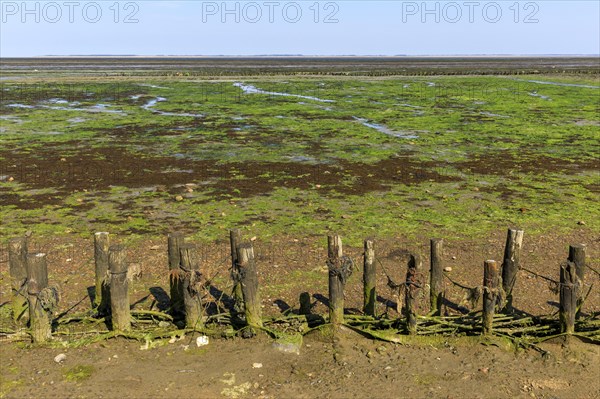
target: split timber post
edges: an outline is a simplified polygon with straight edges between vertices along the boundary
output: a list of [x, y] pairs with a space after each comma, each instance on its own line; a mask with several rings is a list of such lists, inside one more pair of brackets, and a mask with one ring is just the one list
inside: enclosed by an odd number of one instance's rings
[[503, 308], [503, 312], [508, 313], [513, 313], [513, 291], [520, 266], [520, 256], [522, 245], [524, 230], [508, 229], [507, 236], [502, 267], [502, 287], [505, 294], [505, 303]]
[[373, 239], [366, 239], [364, 242], [364, 267], [363, 274], [364, 310], [365, 314], [374, 317], [376, 316], [376, 271], [375, 258], [374, 243]]
[[107, 276], [108, 277], [109, 264], [108, 257], [110, 245], [110, 238], [108, 232], [96, 232], [94, 235], [94, 248], [95, 270], [95, 288], [94, 307], [98, 309], [99, 313], [104, 314], [108, 313], [110, 300], [108, 296], [109, 292], [107, 285], [108, 285]]
[[241, 243], [242, 237], [240, 229], [232, 229], [230, 231], [230, 235], [231, 265], [231, 276], [234, 285], [233, 290], [234, 308], [235, 312], [243, 312], [243, 299], [242, 288], [239, 279], [239, 272], [237, 258], [237, 248]]
[[186, 325], [187, 328], [200, 328], [203, 326], [201, 296], [201, 290], [199, 257], [196, 245], [192, 244], [184, 244], [180, 246], [181, 268], [183, 276], [182, 286]]
[[35, 253], [27, 255], [26, 271], [27, 273], [27, 287], [30, 327], [33, 343], [41, 343], [51, 339], [51, 316], [49, 311], [44, 306], [42, 299], [42, 291], [48, 287], [48, 279], [46, 257], [46, 253]]
[[345, 275], [342, 264], [343, 250], [341, 237], [337, 235], [328, 236], [328, 258], [327, 263], [329, 271], [329, 320], [331, 324], [336, 325], [342, 324], [344, 320], [344, 291]]
[[176, 232], [168, 234], [168, 251], [169, 271], [170, 269], [169, 277], [171, 308], [172, 315], [177, 317], [183, 315], [184, 311], [183, 296], [182, 282], [179, 277], [180, 265], [180, 247], [184, 244], [185, 238], [181, 232]]
[[500, 269], [497, 261], [491, 260], [486, 260], [484, 264], [483, 298], [483, 313], [482, 318], [483, 334], [486, 335], [491, 333], [496, 304], [498, 296], [498, 291], [500, 284]]
[[239, 269], [240, 277], [240, 283], [244, 300], [245, 316], [247, 325], [251, 327], [262, 328], [262, 317], [261, 306], [258, 288], [258, 276], [252, 243], [245, 243], [237, 246], [237, 265]]
[[126, 249], [121, 245], [112, 245], [109, 249], [110, 291], [111, 318], [112, 322], [112, 329], [116, 331], [127, 331], [131, 329], [131, 321], [127, 274], [128, 268], [126, 260]]
[[8, 249], [9, 261], [9, 272], [11, 280], [12, 293], [11, 298], [11, 311], [14, 322], [26, 322], [28, 318], [27, 309], [28, 304], [27, 291], [26, 293], [27, 270], [26, 266], [27, 262], [27, 237], [18, 237], [10, 240]]
[[575, 263], [579, 287], [578, 288], [577, 309], [576, 318], [579, 317], [582, 310], [583, 302], [585, 298], [583, 298], [584, 293], [583, 290], [585, 278], [586, 259], [586, 248], [585, 244], [578, 244], [576, 245], [570, 245], [569, 250], [569, 254], [568, 261]]
[[406, 302], [405, 313], [407, 320], [407, 327], [409, 334], [416, 334], [417, 328], [417, 305], [419, 291], [423, 285], [420, 277], [422, 264], [421, 259], [418, 255], [411, 254], [409, 258], [405, 287], [405, 298]]
[[575, 323], [576, 310], [578, 293], [578, 286], [577, 267], [575, 263], [570, 261], [568, 261], [561, 265], [560, 274], [560, 297], [559, 314], [562, 333], [572, 334], [576, 331], [574, 327]]
[[431, 313], [437, 316], [441, 315], [443, 296], [443, 266], [442, 262], [443, 252], [443, 239], [431, 239], [430, 242], [430, 308]]

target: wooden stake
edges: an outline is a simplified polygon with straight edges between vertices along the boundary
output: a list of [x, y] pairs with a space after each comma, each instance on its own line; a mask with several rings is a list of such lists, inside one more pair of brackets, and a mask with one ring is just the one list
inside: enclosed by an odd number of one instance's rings
[[253, 248], [251, 243], [237, 245], [237, 263], [240, 273], [242, 291], [244, 302], [246, 322], [249, 327], [262, 327], [262, 315], [261, 306], [258, 288], [258, 275], [255, 261]]
[[231, 272], [231, 276], [234, 285], [233, 288], [234, 310], [237, 312], [243, 312], [243, 303], [244, 303], [241, 285], [239, 281], [239, 272], [237, 258], [237, 248], [241, 243], [242, 237], [240, 229], [231, 229], [230, 232], [230, 245], [232, 266]]
[[493, 317], [495, 312], [495, 308], [498, 296], [498, 289], [500, 285], [500, 269], [498, 263], [493, 260], [486, 260], [484, 264], [483, 299], [483, 313], [482, 317], [483, 333], [485, 335], [490, 334], [492, 330]]
[[568, 261], [575, 263], [578, 281], [579, 288], [578, 286], [577, 309], [576, 318], [580, 318], [579, 317], [582, 311], [584, 290], [583, 290], [585, 278], [586, 260], [586, 248], [585, 244], [579, 244], [575, 245], [570, 245], [569, 250], [569, 254]]
[[110, 302], [110, 298], [107, 297], [109, 292], [108, 285], [108, 271], [109, 267], [108, 256], [110, 244], [109, 232], [96, 232], [94, 235], [94, 248], [95, 270], [95, 292], [94, 305], [100, 314], [106, 314], [109, 312]]
[[192, 244], [181, 244], [180, 249], [181, 267], [183, 275], [183, 296], [186, 325], [187, 328], [201, 328], [203, 325], [202, 315], [201, 292], [200, 271], [199, 258], [196, 245]]
[[561, 265], [560, 276], [560, 298], [559, 313], [561, 328], [561, 332], [569, 334], [573, 334], [575, 331], [575, 322], [578, 288], [576, 263], [568, 261]]
[[174, 317], [178, 317], [183, 316], [184, 312], [183, 293], [183, 289], [182, 282], [179, 275], [181, 262], [180, 259], [180, 247], [184, 244], [185, 238], [181, 232], [175, 232], [168, 235], [168, 249], [169, 271], [170, 269], [169, 279], [171, 302], [171, 311]]
[[51, 338], [51, 315], [49, 311], [44, 308], [41, 298], [41, 293], [48, 285], [48, 280], [46, 258], [46, 253], [34, 253], [27, 255], [26, 269], [27, 277], [27, 286], [29, 313], [30, 327], [33, 343], [40, 343], [45, 342]]
[[409, 258], [407, 276], [406, 274], [405, 297], [406, 303], [405, 312], [407, 320], [407, 326], [409, 334], [416, 334], [417, 330], [417, 319], [418, 295], [422, 286], [422, 282], [420, 276], [420, 271], [422, 267], [420, 256], [411, 254]]
[[303, 315], [307, 315], [311, 313], [311, 307], [310, 294], [307, 292], [302, 292], [300, 295], [299, 299], [300, 305], [299, 314]]
[[363, 283], [364, 305], [363, 309], [366, 315], [374, 317], [376, 316], [376, 267], [375, 262], [374, 241], [371, 239], [365, 239], [364, 244]]
[[131, 321], [127, 274], [128, 268], [126, 261], [126, 249], [121, 245], [111, 245], [109, 249], [110, 290], [111, 317], [112, 323], [112, 329], [118, 331], [127, 331], [131, 329]]
[[341, 237], [337, 235], [332, 236], [328, 236], [328, 258], [327, 262], [329, 270], [329, 321], [334, 325], [342, 324], [344, 320], [344, 290], [345, 276], [341, 259], [343, 255], [342, 242]]
[[517, 276], [518, 271], [520, 267], [520, 256], [524, 232], [523, 230], [509, 229], [507, 235], [503, 262], [502, 267], [502, 285], [505, 295], [505, 304], [503, 308], [503, 312], [508, 313], [513, 313], [513, 291]]
[[13, 320], [17, 323], [26, 323], [28, 319], [28, 314], [27, 310], [28, 302], [26, 282], [27, 282], [27, 237], [19, 237], [9, 241], [8, 253], [9, 255], [9, 272], [11, 280], [12, 291], [11, 300], [11, 309]]
[[443, 239], [430, 239], [430, 305], [431, 313], [438, 316], [441, 315], [443, 296], [443, 266], [442, 262], [443, 252]]

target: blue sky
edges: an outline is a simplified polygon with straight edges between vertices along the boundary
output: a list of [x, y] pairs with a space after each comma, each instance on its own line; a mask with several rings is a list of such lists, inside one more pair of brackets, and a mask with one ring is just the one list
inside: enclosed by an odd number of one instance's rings
[[600, 2], [596, 1], [437, 1], [244, 1], [129, 1], [103, 0], [7, 1], [1, 0], [0, 57], [19, 56], [98, 54], [175, 55], [249, 55], [272, 54], [337, 55], [399, 55], [558, 54], [600, 54]]

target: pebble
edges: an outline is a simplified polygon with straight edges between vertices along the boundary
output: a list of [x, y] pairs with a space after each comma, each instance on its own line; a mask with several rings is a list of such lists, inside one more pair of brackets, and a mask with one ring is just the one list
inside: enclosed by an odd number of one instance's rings
[[263, 364], [261, 363], [253, 363], [252, 367], [256, 369], [258, 368], [262, 368], [263, 366]]
[[54, 357], [54, 361], [57, 363], [62, 363], [65, 359], [66, 361], [67, 356], [63, 353], [60, 354]]
[[209, 343], [209, 337], [204, 335], [197, 337], [196, 342], [196, 344], [198, 347], [208, 345]]
[[584, 221], [578, 221], [577, 224], [580, 225], [586, 225], [586, 222]]
[[175, 198], [176, 201], [179, 202], [183, 201], [184, 198], [180, 195], [177, 195]]
[[151, 250], [156, 250], [160, 249], [160, 246], [158, 245], [154, 245], [149, 248]]
[[449, 267], [444, 267], [444, 272], [450, 272], [452, 271], [452, 267], [447, 266]]
[[8, 178], [8, 181], [11, 182], [15, 180], [14, 177], [12, 177], [12, 176]]
[[452, 256], [452, 260], [456, 260], [457, 259], [456, 256]]

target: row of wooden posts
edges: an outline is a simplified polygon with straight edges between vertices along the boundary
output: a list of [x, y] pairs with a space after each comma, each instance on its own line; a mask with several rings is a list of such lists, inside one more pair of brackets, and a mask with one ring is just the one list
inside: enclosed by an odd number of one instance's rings
[[[31, 335], [34, 342], [43, 342], [51, 338], [52, 311], [58, 300], [57, 293], [49, 288], [45, 253], [27, 253], [27, 237], [11, 239], [9, 246], [9, 263], [13, 289], [12, 309], [15, 319], [27, 319], [27, 307]], [[94, 234], [95, 278], [95, 291], [94, 306], [99, 313], [110, 317], [112, 330], [127, 331], [131, 329], [128, 270], [126, 249], [121, 245], [111, 245], [108, 232], [99, 232]], [[187, 328], [198, 329], [203, 327], [203, 307], [201, 301], [200, 264], [196, 244], [186, 243], [183, 233], [168, 234], [168, 252], [171, 310], [174, 315], [184, 317]], [[505, 313], [513, 312], [513, 291], [520, 266], [520, 254], [523, 238], [523, 230], [509, 229], [502, 263], [491, 260], [484, 261], [482, 330], [484, 334], [492, 333], [492, 323], [501, 293], [505, 299], [499, 307]], [[234, 309], [244, 314], [246, 324], [251, 328], [262, 328], [262, 319], [258, 277], [252, 242], [243, 242], [240, 229], [230, 230]], [[581, 306], [580, 287], [583, 283], [585, 270], [585, 245], [571, 245], [568, 260], [560, 269], [560, 318], [562, 332], [573, 334], [577, 308]], [[354, 267], [351, 259], [343, 254], [341, 236], [331, 235], [328, 239], [327, 263], [329, 272], [329, 322], [334, 325], [344, 324], [344, 286]], [[417, 331], [417, 303], [419, 291], [423, 289], [421, 257], [410, 254], [406, 279], [403, 284], [405, 291], [405, 315], [409, 334]], [[443, 280], [443, 239], [432, 239], [430, 243], [429, 296], [431, 314], [440, 316], [444, 299]], [[364, 242], [363, 272], [364, 314], [376, 317], [376, 260], [374, 240], [367, 238]], [[300, 295], [300, 314], [310, 314], [310, 295], [306, 292]]]

